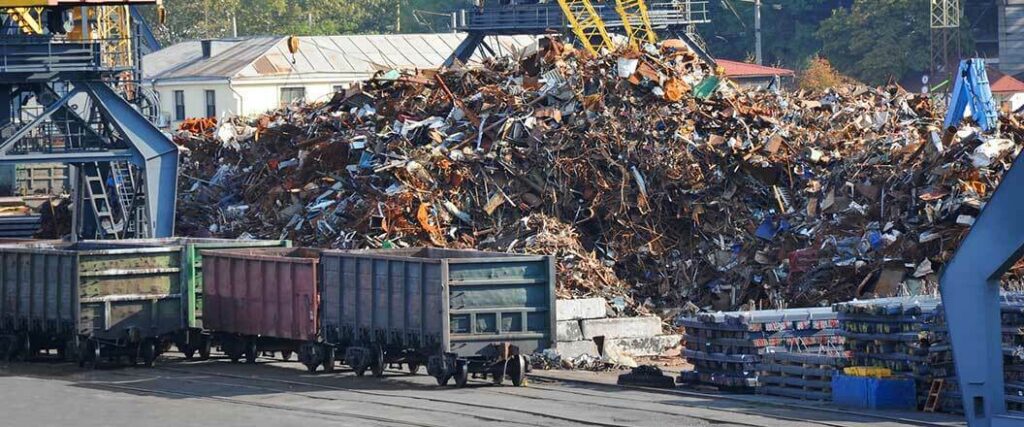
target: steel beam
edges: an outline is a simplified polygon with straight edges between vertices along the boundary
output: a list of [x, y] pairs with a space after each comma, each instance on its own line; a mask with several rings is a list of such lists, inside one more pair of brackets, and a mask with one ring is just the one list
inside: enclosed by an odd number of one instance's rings
[[55, 112], [59, 110], [71, 99], [81, 91], [76, 88], [53, 103], [49, 104], [43, 112], [27, 125], [19, 129], [9, 138], [0, 142], [0, 158], [8, 154], [9, 152], [16, 144], [20, 140], [32, 130], [50, 118]]
[[176, 205], [178, 164], [178, 150], [176, 145], [130, 104], [114, 92], [110, 87], [98, 82], [82, 83], [86, 92], [90, 94], [104, 113], [105, 118], [113, 125], [138, 154], [133, 159], [133, 163], [144, 168], [145, 174], [146, 201], [153, 238], [173, 237]]
[[1024, 156], [1018, 156], [951, 260], [944, 268], [941, 276], [940, 287], [952, 343], [953, 353], [962, 394], [965, 415], [971, 426], [983, 426], [1004, 425], [999, 417], [1006, 414], [1003, 371], [1003, 355], [1001, 349], [1001, 324], [999, 306], [1000, 278], [1024, 253], [1024, 221], [1020, 221], [1020, 213], [1024, 206]]

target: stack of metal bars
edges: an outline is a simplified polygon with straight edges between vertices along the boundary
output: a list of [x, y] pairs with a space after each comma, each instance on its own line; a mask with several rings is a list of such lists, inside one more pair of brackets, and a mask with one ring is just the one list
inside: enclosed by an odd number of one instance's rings
[[831, 383], [833, 374], [847, 366], [849, 359], [839, 345], [835, 348], [822, 347], [817, 353], [804, 353], [792, 351], [774, 352], [763, 355], [759, 368], [758, 380], [760, 385], [758, 391], [764, 394], [816, 401], [831, 401], [832, 396]]
[[[1018, 293], [1003, 294], [1000, 307], [1002, 328], [1006, 398], [1008, 409], [1015, 412], [1024, 412], [1024, 294]], [[929, 348], [929, 363], [932, 375], [932, 381], [941, 379], [943, 383], [936, 411], [960, 414], [963, 412], [962, 404], [945, 317], [940, 307], [931, 326], [931, 344]]]
[[845, 339], [845, 347], [851, 358], [851, 366], [881, 367], [890, 369], [895, 376], [915, 379], [919, 405], [923, 405], [927, 397], [932, 377], [929, 363], [930, 329], [939, 306], [939, 298], [918, 296], [856, 301], [836, 304], [832, 307], [838, 314], [840, 333]]
[[710, 385], [723, 390], [746, 392], [753, 392], [758, 385], [758, 365], [765, 354], [779, 352], [799, 352], [816, 354], [824, 348], [841, 346], [841, 339], [837, 335], [836, 313], [827, 308], [797, 309], [716, 313], [706, 313], [678, 319], [677, 324], [685, 329], [683, 357], [695, 367], [692, 371], [682, 373], [679, 378], [680, 383]]

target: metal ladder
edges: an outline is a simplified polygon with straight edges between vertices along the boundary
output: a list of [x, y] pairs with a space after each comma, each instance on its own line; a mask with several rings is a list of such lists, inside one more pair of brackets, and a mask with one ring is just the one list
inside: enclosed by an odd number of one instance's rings
[[135, 204], [137, 193], [131, 166], [128, 162], [111, 162], [110, 165], [112, 174], [116, 183], [117, 197], [121, 207], [126, 224], [125, 235], [130, 236], [135, 235], [137, 231], [136, 227], [137, 221], [130, 220], [136, 213], [137, 207]]
[[926, 412], [935, 412], [940, 402], [941, 393], [944, 386], [944, 379], [938, 378], [932, 381], [923, 410]]
[[83, 164], [82, 173], [84, 180], [84, 192], [83, 197], [92, 208], [96, 221], [98, 237], [105, 238], [120, 239], [124, 229], [124, 221], [117, 221], [110, 203], [105, 181], [98, 163]]

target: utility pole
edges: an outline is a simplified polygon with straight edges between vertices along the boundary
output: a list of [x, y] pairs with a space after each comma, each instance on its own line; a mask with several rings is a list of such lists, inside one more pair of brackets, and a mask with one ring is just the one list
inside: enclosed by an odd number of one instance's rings
[[761, 0], [754, 0], [755, 9], [754, 10], [755, 40], [756, 44], [755, 51], [755, 62], [759, 65], [763, 65], [762, 46], [761, 8]]

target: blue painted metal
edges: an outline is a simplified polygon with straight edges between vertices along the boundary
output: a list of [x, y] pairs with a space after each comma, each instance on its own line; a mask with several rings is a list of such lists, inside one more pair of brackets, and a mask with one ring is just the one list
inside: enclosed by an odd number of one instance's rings
[[975, 58], [962, 61], [956, 78], [944, 124], [945, 129], [956, 127], [963, 119], [967, 106], [970, 105], [973, 118], [985, 132], [996, 130], [998, 123], [998, 114], [987, 76], [984, 60], [979, 58]]
[[178, 151], [177, 146], [164, 134], [143, 116], [130, 104], [113, 91], [110, 87], [102, 83], [89, 82], [82, 84], [86, 92], [90, 94], [102, 110], [106, 112], [107, 119], [133, 147], [133, 163], [145, 169], [146, 173], [145, 181], [148, 212], [154, 238], [173, 237], [177, 193]]
[[[451, 66], [457, 58], [465, 63], [481, 44], [486, 36], [495, 35], [539, 35], [568, 29], [568, 23], [558, 3], [553, 0], [546, 3], [535, 3], [519, 4], [515, 1], [495, 6], [491, 4], [472, 9], [464, 9], [457, 12], [456, 31], [467, 32], [467, 36], [456, 50], [445, 62], [444, 66]], [[708, 11], [708, 0], [676, 0], [674, 1], [652, 1], [647, 3], [649, 17], [653, 28], [657, 30], [680, 28], [693, 24], [710, 22]], [[612, 1], [592, 5], [608, 29], [622, 29], [623, 25], [621, 17], [616, 10]]]
[[[1024, 419], [1013, 420], [1005, 417], [1007, 411], [1004, 396], [1003, 357], [1002, 351], [999, 290], [1001, 277], [1024, 253], [1024, 222], [1020, 221], [1019, 214], [1024, 205], [1024, 158], [1018, 157], [950, 261], [944, 268], [940, 282], [940, 290], [950, 333], [958, 378], [963, 398], [964, 412], [970, 426], [1016, 425], [1024, 426]], [[975, 120], [983, 130], [989, 131], [997, 129], [998, 118], [982, 59], [969, 59], [961, 62], [944, 124], [948, 132], [955, 131], [969, 104]]]
[[143, 49], [143, 54], [151, 53], [159, 50], [163, 47], [156, 38], [151, 28], [148, 23], [142, 15], [137, 6], [129, 6], [130, 13], [134, 23], [137, 24], [136, 28], [143, 41], [142, 47]]

